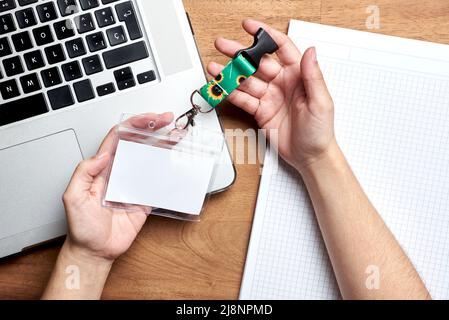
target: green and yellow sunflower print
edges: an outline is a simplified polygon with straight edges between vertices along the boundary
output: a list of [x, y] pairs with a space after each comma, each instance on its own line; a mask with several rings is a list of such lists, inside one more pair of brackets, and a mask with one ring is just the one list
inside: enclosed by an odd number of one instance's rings
[[220, 74], [214, 79], [200, 89], [201, 96], [213, 107], [215, 107], [228, 97], [244, 80], [251, 76], [256, 72], [256, 68], [245, 58], [240, 53], [236, 58], [229, 62]]

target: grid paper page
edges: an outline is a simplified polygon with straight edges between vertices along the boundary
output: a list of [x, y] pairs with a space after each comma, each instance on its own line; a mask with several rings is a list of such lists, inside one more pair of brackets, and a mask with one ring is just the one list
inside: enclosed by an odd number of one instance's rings
[[[449, 300], [449, 62], [433, 57], [440, 54], [449, 60], [449, 46], [445, 46], [301, 22], [291, 22], [289, 34], [302, 50], [316, 44], [320, 63], [335, 103], [337, 138], [361, 184], [371, 200], [411, 259], [427, 286], [433, 298]], [[339, 292], [319, 229], [306, 191], [297, 173], [281, 162], [278, 170], [273, 155], [267, 154], [240, 295], [240, 299], [339, 299]], [[394, 57], [405, 49], [421, 54], [408, 61], [407, 53], [400, 57]], [[391, 59], [376, 59], [369, 61], [370, 56], [382, 57], [384, 48], [386, 57], [393, 52]], [[397, 67], [387, 65], [395, 58], [398, 62]], [[376, 43], [376, 48], [370, 48], [370, 43]], [[363, 46], [366, 54], [360, 55]], [[424, 57], [420, 64], [414, 63]]]

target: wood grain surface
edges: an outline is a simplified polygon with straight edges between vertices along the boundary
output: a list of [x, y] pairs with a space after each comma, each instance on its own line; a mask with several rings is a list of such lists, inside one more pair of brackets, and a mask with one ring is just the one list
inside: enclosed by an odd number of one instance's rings
[[[155, 217], [151, 217], [131, 249], [115, 263], [103, 295], [105, 299], [236, 299], [238, 295], [251, 228], [260, 177], [259, 165], [237, 165], [237, 180], [230, 190], [212, 197], [207, 206], [203, 221], [199, 223], [187, 223]], [[366, 8], [373, 4], [379, 6], [381, 29], [369, 31], [449, 44], [449, 2], [440, 0], [299, 0], [295, 1], [267, 0], [246, 1], [240, 0], [184, 0], [185, 7], [189, 13], [204, 64], [212, 60], [223, 63], [228, 60], [215, 51], [213, 43], [216, 37], [223, 36], [238, 40], [248, 45], [253, 41], [240, 27], [242, 20], [249, 17], [261, 20], [285, 32], [290, 18], [351, 28], [366, 31], [365, 21], [367, 17]], [[0, 260], [0, 299], [32, 299], [39, 298], [49, 276], [63, 239], [61, 239], [26, 253]], [[221, 108], [220, 113], [225, 128], [257, 128], [251, 117], [229, 105]]]

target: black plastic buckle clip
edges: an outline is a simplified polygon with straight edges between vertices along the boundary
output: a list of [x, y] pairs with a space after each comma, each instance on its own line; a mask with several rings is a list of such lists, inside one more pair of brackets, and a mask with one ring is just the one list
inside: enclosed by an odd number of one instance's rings
[[254, 37], [254, 42], [252, 46], [246, 49], [241, 50], [236, 53], [235, 56], [236, 57], [241, 54], [257, 69], [259, 68], [260, 62], [262, 58], [265, 54], [271, 54], [278, 50], [279, 48], [275, 41], [272, 38], [262, 27], [257, 32]]

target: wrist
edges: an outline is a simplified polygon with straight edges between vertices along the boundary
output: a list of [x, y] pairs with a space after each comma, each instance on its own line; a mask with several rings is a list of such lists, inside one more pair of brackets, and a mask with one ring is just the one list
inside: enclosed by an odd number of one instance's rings
[[72, 242], [69, 236], [68, 236], [61, 250], [61, 255], [87, 268], [93, 267], [99, 271], [104, 270], [109, 271], [114, 261], [113, 259], [107, 259], [96, 255], [89, 250], [81, 247], [77, 245]]
[[336, 140], [333, 140], [326, 149], [318, 155], [312, 158], [301, 166], [297, 166], [296, 169], [300, 174], [303, 177], [321, 172], [326, 171], [333, 168], [336, 169], [340, 166], [344, 165], [346, 161], [344, 156]]
[[65, 300], [68, 299], [72, 300], [79, 299], [98, 299], [101, 297], [104, 285], [111, 269], [113, 261], [98, 257], [79, 247], [73, 245], [68, 237], [61, 250], [51, 277], [42, 298], [46, 300], [51, 299]]

